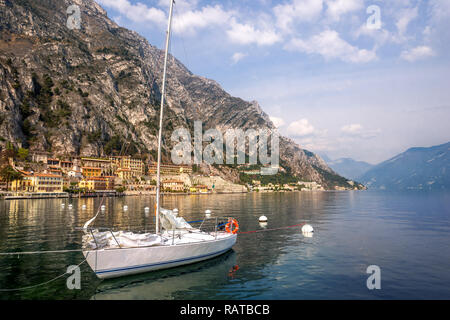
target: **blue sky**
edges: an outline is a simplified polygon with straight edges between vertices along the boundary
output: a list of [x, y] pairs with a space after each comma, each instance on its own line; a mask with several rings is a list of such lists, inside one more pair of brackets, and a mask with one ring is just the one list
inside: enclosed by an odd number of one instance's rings
[[[432, 146], [450, 141], [450, 54], [450, 0], [287, 0], [283, 1], [261, 0], [227, 0], [221, 1], [177, 0], [175, 8], [171, 52], [195, 74], [216, 80], [228, 92], [249, 101], [256, 100], [278, 126], [281, 133], [292, 138], [304, 148], [333, 158], [346, 157], [377, 163], [415, 146]], [[96, 0], [120, 26], [134, 30], [147, 38], [155, 46], [163, 48], [169, 0]]]

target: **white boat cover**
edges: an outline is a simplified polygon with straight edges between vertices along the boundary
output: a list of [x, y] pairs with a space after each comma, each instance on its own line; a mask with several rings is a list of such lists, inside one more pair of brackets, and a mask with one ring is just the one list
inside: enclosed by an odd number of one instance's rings
[[[124, 247], [143, 247], [163, 245], [165, 244], [165, 240], [158, 235], [150, 233], [138, 234], [140, 233], [126, 232], [122, 231], [114, 232], [109, 231], [101, 232], [97, 230], [93, 230], [92, 234], [87, 232], [83, 237], [83, 244], [84, 248], [91, 249], [113, 248]], [[161, 208], [160, 211], [160, 219], [162, 227], [167, 231], [169, 230], [182, 229], [192, 229], [192, 226], [187, 223], [182, 217], [177, 217], [177, 215], [174, 211]], [[87, 226], [97, 217], [95, 217], [85, 224], [84, 229], [87, 229]]]
[[167, 230], [184, 229], [192, 229], [191, 225], [185, 221], [185, 219], [181, 217], [177, 217], [177, 215], [174, 211], [166, 209], [160, 208], [160, 221], [163, 229]]
[[112, 248], [125, 247], [144, 247], [162, 245], [164, 244], [164, 240], [160, 236], [153, 234], [148, 233], [140, 234], [129, 232], [118, 231], [118, 232], [104, 232], [92, 231], [95, 236], [95, 241], [91, 233], [85, 234], [83, 237], [83, 246], [88, 249], [93, 249]]

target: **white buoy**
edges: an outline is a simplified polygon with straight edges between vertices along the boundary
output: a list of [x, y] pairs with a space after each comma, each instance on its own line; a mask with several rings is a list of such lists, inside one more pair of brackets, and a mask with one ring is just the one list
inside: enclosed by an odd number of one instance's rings
[[313, 233], [314, 231], [313, 227], [311, 225], [307, 224], [305, 224], [302, 228], [302, 233]]
[[103, 206], [102, 204], [101, 209], [103, 212], [106, 208], [106, 206], [104, 205]]
[[68, 208], [71, 209], [72, 209], [72, 204], [69, 204]]
[[82, 205], [82, 210], [86, 210], [86, 208], [87, 208], [85, 204]]
[[267, 222], [268, 220], [269, 219], [265, 216], [261, 216], [260, 218], [259, 216], [259, 222]]
[[126, 204], [123, 208], [124, 211], [127, 211], [128, 210], [128, 206]]
[[61, 207], [64, 208], [65, 206], [64, 202], [63, 204], [62, 202]]
[[210, 216], [211, 218], [211, 212], [212, 214], [211, 210], [206, 210], [205, 213], [205, 217], [209, 218]]
[[145, 212], [149, 212], [150, 210], [150, 208], [148, 207], [146, 207], [144, 208]]
[[179, 212], [177, 208], [176, 208], [172, 210], [173, 214], [176, 216], [177, 216]]

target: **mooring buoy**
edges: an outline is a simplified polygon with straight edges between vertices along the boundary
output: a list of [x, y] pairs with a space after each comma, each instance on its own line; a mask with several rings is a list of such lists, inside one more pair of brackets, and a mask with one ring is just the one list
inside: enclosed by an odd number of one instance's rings
[[314, 232], [314, 230], [312, 226], [308, 224], [306, 224], [302, 227], [301, 231], [302, 229], [302, 233], [310, 233]]

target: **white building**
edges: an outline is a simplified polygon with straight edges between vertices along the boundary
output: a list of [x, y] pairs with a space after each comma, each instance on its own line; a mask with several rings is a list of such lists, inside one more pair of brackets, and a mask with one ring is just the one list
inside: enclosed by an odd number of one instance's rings
[[81, 180], [82, 176], [82, 172], [81, 170], [78, 166], [74, 165], [72, 169], [68, 171], [67, 175], [70, 177], [76, 178], [80, 178]]

